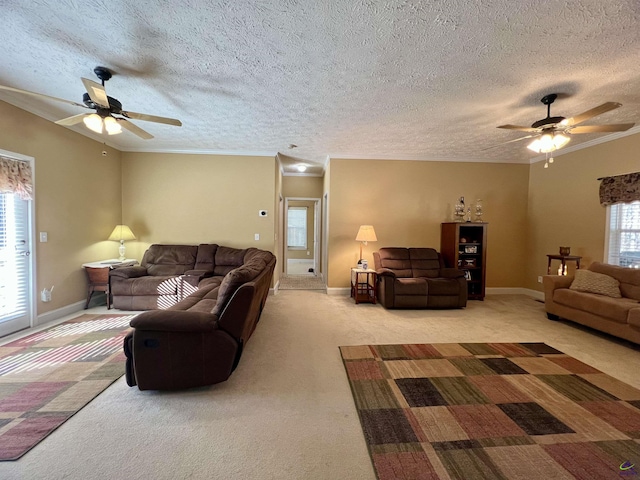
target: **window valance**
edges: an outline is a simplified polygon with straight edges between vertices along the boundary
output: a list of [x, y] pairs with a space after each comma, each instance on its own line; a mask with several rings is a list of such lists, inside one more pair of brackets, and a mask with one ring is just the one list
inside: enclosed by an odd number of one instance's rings
[[13, 193], [23, 199], [28, 200], [32, 199], [33, 186], [31, 165], [29, 162], [11, 159], [6, 157], [0, 156], [0, 193]]
[[620, 203], [627, 203], [635, 201], [640, 201], [640, 172], [601, 178], [600, 190], [599, 191], [601, 206], [607, 206]]

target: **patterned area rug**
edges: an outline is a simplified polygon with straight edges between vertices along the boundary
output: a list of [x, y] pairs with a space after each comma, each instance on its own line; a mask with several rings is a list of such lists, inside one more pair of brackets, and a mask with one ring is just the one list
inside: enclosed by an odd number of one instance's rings
[[340, 347], [343, 360], [373, 465], [379, 479], [520, 479], [524, 480], [640, 478], [640, 391], [542, 343], [475, 343], [468, 344], [374, 345]]
[[69, 321], [4, 345], [0, 347], [0, 461], [18, 459], [88, 403], [124, 373], [123, 339], [129, 329], [129, 322], [136, 315], [97, 315], [85, 314]]

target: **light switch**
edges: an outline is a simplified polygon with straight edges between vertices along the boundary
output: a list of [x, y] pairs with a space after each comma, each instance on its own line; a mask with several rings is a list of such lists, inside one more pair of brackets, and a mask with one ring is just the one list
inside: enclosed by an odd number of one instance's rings
[[260, 239], [260, 234], [256, 233], [254, 236], [254, 239], [257, 241], [261, 240]]
[[48, 241], [48, 233], [46, 232], [39, 232], [39, 239], [41, 243], [49, 242]]

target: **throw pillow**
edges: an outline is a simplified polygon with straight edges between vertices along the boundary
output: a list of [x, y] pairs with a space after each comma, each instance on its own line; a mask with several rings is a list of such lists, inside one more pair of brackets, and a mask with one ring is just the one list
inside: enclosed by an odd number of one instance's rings
[[583, 270], [579, 269], [575, 271], [575, 277], [570, 287], [571, 290], [575, 290], [583, 292], [599, 294], [615, 298], [622, 298], [619, 287], [619, 281], [612, 277], [604, 274], [593, 272], [589, 270]]

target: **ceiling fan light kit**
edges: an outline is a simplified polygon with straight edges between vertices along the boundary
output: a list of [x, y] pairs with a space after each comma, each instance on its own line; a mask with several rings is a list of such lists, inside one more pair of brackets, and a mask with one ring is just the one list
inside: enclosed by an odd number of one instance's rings
[[[87, 128], [96, 133], [101, 134], [105, 132], [109, 135], [121, 134], [123, 127], [144, 140], [154, 138], [151, 134], [129, 121], [129, 119], [133, 119], [176, 126], [182, 126], [180, 120], [122, 110], [122, 104], [116, 99], [107, 95], [104, 87], [104, 83], [112, 77], [112, 72], [105, 67], [94, 67], [94, 73], [101, 80], [101, 84], [85, 78], [81, 79], [87, 92], [83, 94], [83, 104], [51, 96], [0, 85], [0, 90], [4, 90], [43, 98], [69, 104], [75, 106], [95, 110], [95, 113], [74, 115], [54, 122], [59, 125], [70, 126], [83, 122]], [[113, 116], [118, 115], [122, 117]]]
[[540, 138], [536, 139], [526, 147], [537, 153], [548, 153], [559, 149], [565, 146], [570, 141], [570, 137], [562, 133], [551, 133], [543, 133]]
[[[531, 134], [524, 137], [508, 141], [503, 143], [511, 143], [529, 138], [536, 137], [526, 148], [538, 153], [549, 153], [557, 150], [569, 143], [571, 134], [577, 134], [626, 131], [635, 125], [635, 123], [580, 126], [578, 125], [594, 117], [623, 106], [619, 103], [608, 102], [573, 117], [567, 118], [560, 116], [550, 116], [550, 105], [557, 99], [558, 95], [554, 93], [543, 96], [541, 102], [548, 107], [546, 118], [536, 121], [529, 127], [514, 125], [502, 125], [497, 128], [521, 131]], [[548, 169], [548, 164], [553, 162], [553, 158], [548, 158], [544, 167]]]

